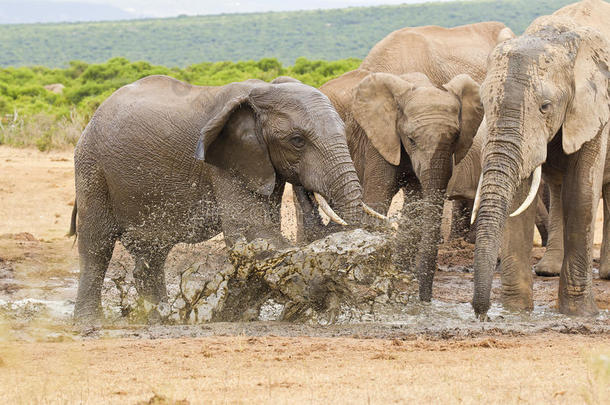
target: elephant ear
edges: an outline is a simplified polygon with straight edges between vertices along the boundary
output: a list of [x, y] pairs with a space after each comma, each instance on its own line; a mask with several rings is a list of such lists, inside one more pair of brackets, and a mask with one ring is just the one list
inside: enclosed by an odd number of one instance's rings
[[196, 159], [206, 162], [239, 177], [250, 190], [265, 196], [271, 195], [275, 187], [276, 177], [275, 170], [271, 162], [267, 147], [257, 134], [257, 119], [256, 108], [252, 105], [249, 93], [232, 99], [224, 105], [222, 109], [211, 118], [202, 130], [195, 154]]
[[609, 68], [610, 62], [608, 42], [595, 30], [588, 28], [577, 30], [580, 38], [580, 45], [577, 51], [574, 64], [574, 96], [566, 111], [566, 115], [563, 125], [563, 135], [562, 142], [565, 154], [571, 154], [579, 150], [584, 143], [591, 140], [603, 130], [610, 117], [610, 75]]
[[406, 93], [412, 91], [414, 87], [411, 83], [402, 79], [395, 75], [386, 73], [372, 73], [364, 78], [357, 86], [354, 92], [353, 111], [354, 118], [363, 129], [373, 145], [386, 161], [394, 165], [400, 165], [401, 148], [400, 139], [396, 126], [400, 107], [397, 100]]
[[473, 139], [480, 125], [484, 115], [484, 111], [479, 92], [479, 85], [468, 74], [460, 74], [447, 83], [443, 86], [446, 90], [455, 95], [460, 101], [461, 106], [460, 113], [460, 135], [457, 143], [454, 157], [455, 163], [459, 163], [463, 159], [470, 147]]

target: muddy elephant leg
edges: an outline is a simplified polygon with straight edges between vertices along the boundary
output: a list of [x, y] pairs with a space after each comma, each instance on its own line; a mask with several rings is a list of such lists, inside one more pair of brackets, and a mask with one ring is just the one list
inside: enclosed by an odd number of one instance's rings
[[540, 276], [558, 276], [560, 272], [563, 260], [564, 253], [563, 244], [563, 204], [561, 198], [561, 184], [546, 182], [549, 188], [550, 196], [549, 228], [546, 250], [542, 259], [534, 267], [536, 274]]
[[[502, 301], [504, 308], [512, 311], [533, 310], [533, 277], [530, 263], [536, 211], [536, 204], [531, 204], [527, 210], [517, 217], [508, 218], [503, 236], [500, 254], [502, 291]], [[518, 189], [514, 199], [512, 209], [516, 209], [525, 198], [529, 189], [530, 183], [525, 181]]]
[[366, 162], [364, 169], [364, 175], [361, 181], [363, 189], [363, 200], [369, 207], [382, 214], [387, 214], [392, 200], [394, 196], [399, 190], [398, 178], [401, 167], [392, 165], [386, 161], [372, 145], [368, 145], [365, 156]]
[[80, 271], [77, 296], [74, 312], [74, 318], [77, 323], [86, 324], [94, 322], [101, 319], [101, 294], [102, 286], [106, 271], [113, 252], [116, 237], [109, 232], [99, 233], [86, 230], [81, 228], [78, 234], [78, 248], [80, 260]]
[[219, 206], [220, 215], [225, 242], [229, 248], [238, 240], [243, 237], [249, 241], [259, 238], [265, 239], [277, 247], [284, 247], [289, 245], [281, 232], [281, 203], [285, 182], [278, 182], [275, 187], [274, 192], [268, 197], [253, 193], [246, 188], [244, 184], [227, 173], [221, 172], [213, 180], [214, 190]]
[[84, 197], [86, 198], [77, 198], [78, 206], [78, 230], [77, 235], [80, 271], [77, 295], [74, 312], [74, 318], [77, 323], [85, 325], [101, 320], [101, 292], [104, 279], [117, 237], [116, 230], [110, 215], [108, 202], [103, 198]]
[[600, 278], [610, 280], [610, 183], [603, 186], [603, 235], [600, 259], [600, 268], [599, 270]]
[[167, 301], [167, 294], [165, 277], [164, 266], [169, 251], [166, 247], [153, 252], [137, 253], [134, 256], [136, 263], [133, 273], [136, 289], [140, 297], [151, 303], [156, 304]]
[[592, 285], [592, 262], [593, 240], [595, 222], [601, 189], [601, 184], [605, 154], [599, 152], [606, 149], [606, 142], [599, 136], [593, 140], [583, 145], [579, 152], [569, 156], [567, 167], [564, 177], [562, 188], [562, 195], [564, 226], [564, 258], [560, 274], [559, 293], [559, 311], [564, 314], [575, 315], [592, 315], [598, 312], [594, 299]]
[[544, 195], [547, 188], [545, 184], [539, 191], [536, 206], [535, 225], [538, 230], [541, 237], [541, 246], [547, 246], [548, 242], [548, 237], [549, 215], [547, 207], [545, 204], [545, 199]]
[[475, 234], [474, 227], [470, 225], [472, 211], [473, 201], [463, 200], [454, 200], [452, 203], [452, 211], [451, 228], [449, 237], [449, 241], [454, 239], [463, 238], [470, 242], [474, 243]]

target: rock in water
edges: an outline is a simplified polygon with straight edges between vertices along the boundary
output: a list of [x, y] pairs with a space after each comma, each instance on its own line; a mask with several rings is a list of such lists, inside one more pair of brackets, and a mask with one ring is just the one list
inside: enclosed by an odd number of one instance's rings
[[237, 242], [229, 254], [233, 266], [224, 267], [214, 278], [199, 289], [188, 288], [188, 274], [183, 275], [181, 285], [182, 299], [178, 299], [181, 320], [193, 323], [212, 321], [240, 321], [273, 318], [278, 320], [308, 322], [323, 324], [341, 322], [375, 320], [375, 314], [385, 314], [402, 309], [417, 290], [417, 286], [411, 274], [402, 273], [395, 268], [392, 259], [392, 244], [387, 235], [358, 230], [336, 233], [302, 248], [276, 250], [265, 241], [260, 239], [247, 243], [243, 241]]

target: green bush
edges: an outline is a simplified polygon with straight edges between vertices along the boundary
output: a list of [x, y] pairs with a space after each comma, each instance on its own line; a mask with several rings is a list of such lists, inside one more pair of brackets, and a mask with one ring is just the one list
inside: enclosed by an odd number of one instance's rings
[[[106, 63], [90, 64], [80, 61], [71, 61], [66, 69], [52, 69], [41, 66], [0, 69], [0, 143], [18, 146], [34, 146], [42, 150], [73, 146], [78, 139], [78, 135], [101, 103], [120, 87], [150, 75], [163, 74], [198, 85], [209, 85], [216, 86], [254, 78], [269, 81], [280, 75], [290, 75], [310, 85], [317, 87], [329, 80], [357, 67], [361, 61], [357, 59], [349, 59], [330, 62], [326, 61], [311, 61], [300, 57], [294, 67], [285, 67], [277, 59], [267, 58], [256, 61], [201, 63], [192, 65], [182, 69], [176, 67], [170, 68], [143, 61], [132, 62], [121, 57], [109, 59]], [[46, 90], [44, 85], [59, 83], [65, 86], [60, 95]]]

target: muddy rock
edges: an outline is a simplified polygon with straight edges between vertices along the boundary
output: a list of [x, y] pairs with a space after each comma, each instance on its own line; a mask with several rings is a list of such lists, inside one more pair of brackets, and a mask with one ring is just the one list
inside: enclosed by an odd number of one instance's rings
[[256, 240], [250, 243], [238, 242], [230, 252], [230, 260], [233, 265], [222, 270], [201, 288], [187, 287], [189, 278], [194, 272], [183, 275], [181, 283], [181, 296], [173, 305], [185, 321], [192, 323], [212, 321], [280, 320], [324, 324], [371, 319], [373, 313], [392, 311], [396, 307], [403, 307], [418, 288], [411, 275], [398, 272], [392, 262], [392, 245], [386, 235], [359, 230], [336, 233], [302, 248], [278, 250], [263, 240]]

